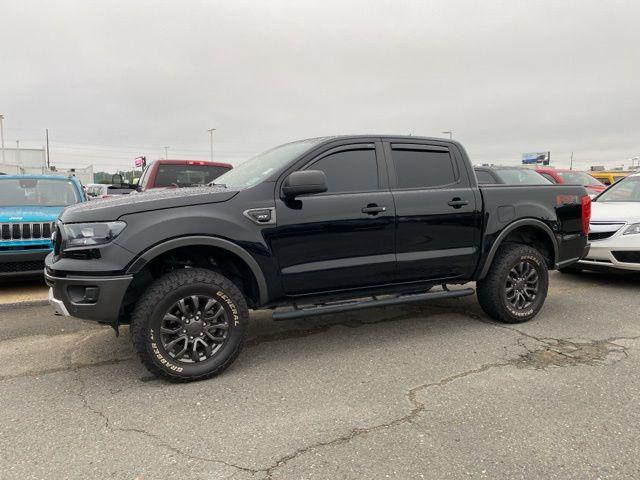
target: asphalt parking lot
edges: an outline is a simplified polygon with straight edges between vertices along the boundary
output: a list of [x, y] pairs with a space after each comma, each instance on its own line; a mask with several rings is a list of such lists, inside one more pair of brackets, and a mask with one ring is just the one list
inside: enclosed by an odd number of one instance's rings
[[515, 326], [501, 325], [488, 320], [472, 297], [408, 307], [382, 309], [287, 323], [273, 323], [267, 311], [253, 314], [250, 341], [239, 360], [222, 376], [198, 383], [175, 385], [153, 379], [135, 359], [126, 328], [118, 339], [108, 327], [54, 316], [48, 305], [0, 307], [0, 470], [2, 479], [155, 479], [178, 478], [202, 479], [471, 478], [573, 478], [640, 478], [640, 315], [639, 278], [600, 274], [568, 276], [553, 272], [547, 304], [535, 321]]

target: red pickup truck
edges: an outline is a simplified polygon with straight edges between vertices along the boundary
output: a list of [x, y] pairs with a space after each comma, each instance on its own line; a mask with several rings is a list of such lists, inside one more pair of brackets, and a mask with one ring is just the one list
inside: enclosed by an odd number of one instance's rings
[[154, 161], [147, 166], [140, 178], [137, 190], [143, 191], [160, 188], [176, 188], [206, 185], [224, 173], [233, 168], [231, 164], [226, 163], [196, 160], [173, 160], [168, 159]]

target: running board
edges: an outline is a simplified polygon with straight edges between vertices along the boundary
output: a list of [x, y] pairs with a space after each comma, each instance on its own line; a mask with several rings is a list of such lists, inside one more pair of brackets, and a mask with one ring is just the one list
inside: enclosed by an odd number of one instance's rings
[[415, 303], [431, 300], [447, 298], [455, 298], [472, 295], [475, 291], [471, 288], [465, 288], [454, 290], [445, 290], [415, 294], [408, 294], [390, 298], [366, 300], [358, 300], [338, 303], [322, 304], [322, 305], [291, 309], [282, 311], [275, 311], [272, 318], [276, 321], [288, 320], [327, 314], [338, 313], [373, 308], [406, 304]]

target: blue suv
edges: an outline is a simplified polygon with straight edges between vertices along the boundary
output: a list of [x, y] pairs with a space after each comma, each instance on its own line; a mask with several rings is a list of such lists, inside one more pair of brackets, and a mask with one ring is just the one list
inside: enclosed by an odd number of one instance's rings
[[0, 175], [0, 278], [38, 274], [42, 274], [44, 267], [44, 258], [52, 249], [51, 237], [57, 217], [65, 206], [81, 202], [85, 200], [81, 184], [75, 177], [68, 177], [48, 175]]

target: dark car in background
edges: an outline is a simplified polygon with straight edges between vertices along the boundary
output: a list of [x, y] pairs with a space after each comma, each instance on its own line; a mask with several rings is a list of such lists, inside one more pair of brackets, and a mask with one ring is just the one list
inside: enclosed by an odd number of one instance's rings
[[154, 161], [146, 167], [140, 179], [137, 190], [142, 191], [161, 188], [179, 188], [206, 185], [233, 168], [230, 164], [226, 163], [196, 160], [172, 160], [168, 159]]
[[552, 183], [532, 169], [521, 167], [495, 166], [483, 166], [474, 168], [478, 184], [483, 185], [499, 184], [502, 185], [547, 185]]

